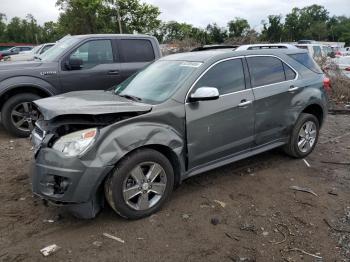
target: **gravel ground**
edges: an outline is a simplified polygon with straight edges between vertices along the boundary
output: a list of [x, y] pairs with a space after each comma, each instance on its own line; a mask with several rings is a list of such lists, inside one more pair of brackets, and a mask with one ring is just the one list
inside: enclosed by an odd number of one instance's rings
[[[170, 200], [161, 211], [150, 217], [136, 221], [128, 221], [119, 217], [108, 207], [94, 220], [78, 220], [60, 208], [42, 205], [42, 201], [32, 196], [30, 188], [29, 167], [32, 156], [31, 145], [27, 139], [13, 139], [0, 128], [0, 194], [2, 202], [0, 206], [0, 261], [302, 261], [350, 261], [350, 165], [329, 163], [323, 161], [350, 162], [350, 115], [329, 115], [324, 126], [316, 150], [306, 159], [310, 167], [302, 160], [291, 159], [283, 154], [279, 149], [229, 165], [186, 180], [173, 194]], [[39, 250], [51, 244], [56, 244], [62, 248], [48, 257], [43, 257]], [[291, 186], [309, 187], [317, 196], [309, 193], [292, 190]], [[104, 232], [126, 241], [124, 243], [105, 237]]]

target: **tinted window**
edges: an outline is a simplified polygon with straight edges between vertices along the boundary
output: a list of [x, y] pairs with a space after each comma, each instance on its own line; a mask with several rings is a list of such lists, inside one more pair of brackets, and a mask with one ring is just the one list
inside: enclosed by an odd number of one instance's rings
[[102, 64], [113, 63], [113, 54], [111, 42], [110, 40], [93, 40], [95, 41], [90, 41], [86, 43], [85, 43], [79, 47], [72, 53], [70, 57], [73, 58], [80, 58], [83, 62], [83, 69], [86, 69], [91, 68], [99, 64]]
[[252, 86], [254, 87], [266, 85], [280, 82], [285, 81], [285, 75], [283, 66], [282, 61], [274, 57], [266, 57], [260, 56], [262, 57], [248, 57], [247, 59], [249, 67], [251, 78]]
[[310, 56], [308, 53], [301, 53], [297, 54], [290, 54], [289, 56], [295, 60], [309, 69], [317, 73], [323, 73], [319, 67]]
[[29, 51], [33, 48], [28, 47], [20, 47], [20, 51]]
[[120, 46], [120, 52], [121, 58], [123, 62], [147, 62], [152, 61], [156, 58], [155, 57], [152, 45], [150, 41], [149, 40], [131, 39], [123, 39], [125, 40], [120, 40], [121, 45]]
[[284, 63], [283, 64], [283, 68], [284, 66], [286, 80], [291, 80], [295, 79], [296, 75], [296, 74], [289, 66]]
[[245, 82], [243, 68], [241, 59], [234, 59], [222, 62], [221, 62], [214, 66], [207, 72], [203, 75], [196, 84], [194, 90], [200, 87], [214, 87], [218, 89], [220, 95], [230, 93], [241, 90], [245, 89]]

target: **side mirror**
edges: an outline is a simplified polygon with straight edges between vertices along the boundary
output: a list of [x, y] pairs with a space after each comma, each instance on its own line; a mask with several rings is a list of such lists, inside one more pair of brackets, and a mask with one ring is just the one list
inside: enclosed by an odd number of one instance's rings
[[195, 92], [190, 95], [190, 101], [194, 102], [195, 101], [199, 101], [214, 100], [219, 98], [219, 92], [217, 88], [213, 87], [199, 87]]
[[83, 60], [79, 58], [71, 57], [66, 63], [66, 68], [69, 70], [77, 70], [81, 69], [83, 64]]

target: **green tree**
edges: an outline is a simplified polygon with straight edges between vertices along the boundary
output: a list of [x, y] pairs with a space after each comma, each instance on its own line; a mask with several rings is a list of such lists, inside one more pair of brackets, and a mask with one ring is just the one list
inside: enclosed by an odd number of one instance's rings
[[0, 13], [0, 42], [2, 42], [7, 41], [6, 34], [6, 26], [7, 28], [6, 21], [6, 15], [4, 13]]
[[249, 31], [250, 27], [250, 26], [247, 20], [245, 19], [236, 17], [235, 19], [228, 22], [228, 26], [229, 36], [232, 37], [240, 37], [248, 31]]
[[216, 23], [212, 23], [214, 24], [208, 24], [206, 28], [206, 29], [208, 36], [208, 44], [214, 44], [212, 43], [218, 44], [223, 43], [227, 37], [227, 30], [218, 26]]
[[269, 15], [268, 18], [268, 23], [267, 23], [263, 21], [263, 27], [262, 34], [263, 40], [265, 40], [271, 42], [281, 42], [282, 40], [283, 29], [283, 25], [281, 21], [282, 17], [281, 15]]

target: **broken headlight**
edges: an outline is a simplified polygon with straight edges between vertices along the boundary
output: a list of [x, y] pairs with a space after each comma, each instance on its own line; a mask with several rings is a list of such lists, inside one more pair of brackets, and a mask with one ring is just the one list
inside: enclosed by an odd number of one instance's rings
[[54, 149], [61, 152], [67, 156], [75, 156], [83, 154], [94, 142], [97, 135], [97, 128], [90, 128], [92, 129], [87, 129], [71, 133], [61, 137], [54, 143], [53, 148]]

